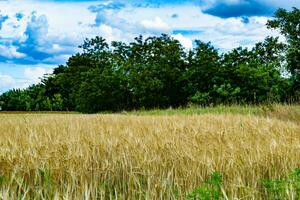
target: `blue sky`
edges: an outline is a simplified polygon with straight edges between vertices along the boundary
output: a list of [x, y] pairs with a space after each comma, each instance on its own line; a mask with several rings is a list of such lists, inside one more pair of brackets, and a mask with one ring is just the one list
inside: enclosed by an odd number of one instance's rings
[[292, 7], [300, 7], [300, 0], [179, 0], [168, 1], [164, 0], [134, 0], [130, 1], [120, 0], [0, 0], [0, 93], [12, 88], [23, 88], [39, 81], [39, 77], [46, 73], [51, 73], [53, 68], [60, 64], [64, 64], [71, 55], [79, 51], [77, 46], [81, 44], [84, 38], [89, 38], [98, 35], [105, 37], [108, 41], [117, 40], [128, 42], [140, 34], [147, 36], [168, 33], [181, 42], [187, 49], [192, 48], [194, 38], [207, 42], [210, 41], [223, 52], [239, 46], [250, 47], [257, 42], [262, 40], [269, 35], [279, 35], [266, 29], [265, 24], [277, 8], [282, 7], [288, 9]]

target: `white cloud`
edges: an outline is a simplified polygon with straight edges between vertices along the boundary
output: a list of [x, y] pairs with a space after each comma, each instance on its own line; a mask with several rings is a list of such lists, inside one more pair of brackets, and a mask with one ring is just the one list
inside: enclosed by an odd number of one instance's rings
[[0, 56], [6, 57], [10, 59], [17, 58], [22, 58], [26, 56], [25, 54], [18, 52], [17, 53], [17, 48], [14, 46], [8, 46], [0, 45]]
[[175, 34], [177, 35], [172, 35], [172, 37], [180, 42], [183, 46], [184, 47], [187, 49], [192, 49], [193, 45], [193, 44], [192, 40], [186, 37], [185, 37], [181, 34]]
[[279, 32], [268, 30], [265, 25], [268, 18], [264, 17], [251, 17], [248, 24], [243, 24], [239, 18], [232, 18], [221, 20], [216, 24], [214, 28], [210, 28], [206, 29], [202, 35], [202, 38], [206, 41], [210, 41], [217, 47], [224, 51], [230, 50], [239, 46], [250, 47], [254, 46], [255, 43], [262, 41], [269, 35], [277, 36]]
[[141, 21], [141, 25], [147, 30], [149, 30], [154, 32], [163, 33], [169, 32], [170, 28], [160, 17], [156, 17], [152, 20], [143, 20]]
[[3, 74], [0, 74], [0, 91], [1, 93], [1, 88], [9, 88], [14, 87], [16, 82], [12, 76]]
[[40, 82], [40, 78], [42, 78], [44, 74], [52, 73], [53, 70], [48, 69], [41, 67], [28, 67], [24, 69], [24, 78], [31, 81], [30, 82], [31, 84], [35, 84]]
[[[46, 39], [51, 45], [42, 45], [39, 50], [52, 54], [61, 54], [62, 56], [54, 55], [63, 59], [64, 55], [68, 55], [72, 52], [78, 51], [77, 46], [81, 44], [84, 38], [89, 38], [98, 35], [105, 37], [108, 41], [115, 40], [120, 40], [128, 42], [138, 35], [142, 34], [146, 37], [150, 35], [164, 33], [170, 33], [174, 30], [180, 29], [185, 30], [195, 30], [200, 33], [192, 35], [181, 34], [183, 37], [191, 39], [198, 39], [206, 41], [212, 41], [218, 48], [225, 49], [233, 48], [237, 45], [242, 45], [244, 40], [250, 41], [254, 44], [258, 40], [260, 40], [269, 34], [264, 25], [267, 18], [250, 18], [250, 24], [242, 24], [238, 18], [227, 19], [223, 19], [202, 13], [200, 7], [191, 4], [177, 5], [165, 5], [158, 7], [136, 7], [128, 5], [123, 8], [115, 10], [111, 9], [92, 13], [88, 8], [92, 5], [97, 5], [102, 2], [61, 3], [53, 2], [49, 1], [45, 2], [36, 1], [18, 2], [14, 1], [0, 2], [0, 6], [9, 16], [13, 16], [17, 12], [21, 11], [26, 15], [23, 19], [19, 21], [10, 17], [9, 22], [20, 27], [13, 30], [6, 24], [0, 32], [1, 39], [17, 38], [18, 41], [24, 40], [24, 32], [26, 28], [26, 24], [30, 19], [31, 12], [37, 10], [37, 16], [46, 15], [48, 24], [48, 32], [44, 34]], [[66, 60], [50, 58], [46, 60], [61, 61], [65, 62]], [[217, 0], [207, 0], [206, 4], [215, 3]], [[99, 23], [97, 27], [90, 25], [96, 23], [95, 20]], [[175, 13], [179, 16], [175, 18], [170, 17]], [[229, 0], [233, 4], [238, 0]], [[224, 43], [231, 36], [231, 41]], [[111, 1], [106, 2], [107, 6]], [[60, 15], [63, 9], [64, 14]], [[13, 33], [13, 37], [8, 35]]]
[[94, 29], [99, 29], [97, 31], [99, 35], [101, 35], [103, 37], [109, 42], [116, 40], [122, 40], [122, 36], [126, 35], [120, 30], [121, 29], [111, 27], [111, 26], [104, 24], [101, 25], [97, 28]]
[[7, 91], [8, 89], [17, 88], [26, 88], [32, 84], [36, 84], [40, 82], [40, 78], [44, 76], [43, 75], [48, 73], [52, 73], [55, 66], [51, 65], [42, 65], [44, 64], [36, 65], [24, 65], [9, 63], [1, 63], [0, 66], [0, 93], [3, 92]]

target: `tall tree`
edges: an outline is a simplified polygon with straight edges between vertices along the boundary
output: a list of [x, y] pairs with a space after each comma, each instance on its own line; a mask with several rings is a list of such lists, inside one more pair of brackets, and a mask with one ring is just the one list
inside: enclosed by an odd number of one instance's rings
[[189, 97], [194, 103], [207, 104], [209, 103], [209, 92], [214, 86], [220, 65], [220, 57], [218, 51], [209, 43], [205, 43], [200, 40], [195, 41], [196, 45], [195, 49], [189, 52], [187, 60], [188, 66], [183, 75], [184, 79], [186, 83], [184, 88]]
[[133, 95], [134, 107], [143, 107], [148, 108], [159, 107], [178, 106], [184, 103], [185, 97], [183, 90], [182, 82], [180, 78], [185, 69], [184, 56], [185, 56], [183, 48], [179, 42], [166, 35], [163, 35], [159, 37], [149, 37], [144, 41], [142, 37], [136, 38], [135, 42], [131, 43], [131, 53], [128, 61], [130, 68], [129, 73], [130, 87]]
[[292, 89], [295, 95], [300, 96], [300, 11], [298, 8], [294, 8], [290, 11], [283, 9], [278, 9], [275, 14], [274, 19], [268, 21], [267, 26], [273, 29], [279, 29], [281, 33], [285, 36], [288, 44], [286, 54], [287, 68], [292, 75], [293, 87]]

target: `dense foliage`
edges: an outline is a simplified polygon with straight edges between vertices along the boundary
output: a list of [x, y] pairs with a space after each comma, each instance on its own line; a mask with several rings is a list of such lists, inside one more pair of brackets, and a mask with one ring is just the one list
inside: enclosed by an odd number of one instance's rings
[[286, 38], [286, 43], [279, 42], [278, 38], [269, 37], [263, 42], [256, 44], [254, 48], [250, 49], [240, 47], [222, 55], [209, 43], [195, 41], [195, 48], [189, 51], [185, 50], [178, 41], [169, 36], [164, 34], [158, 37], [151, 37], [143, 39], [142, 35], [129, 44], [118, 42], [113, 42], [109, 45], [102, 36], [91, 39], [86, 39], [81, 47], [83, 52], [70, 57], [66, 65], [62, 65], [55, 68], [53, 74], [45, 76], [40, 84], [34, 85], [24, 90], [16, 89], [6, 92], [0, 96], [0, 104], [3, 110], [42, 111], [49, 111], [74, 110], [84, 112], [113, 111], [146, 108], [160, 108], [184, 106], [190, 103], [202, 105], [230, 104], [235, 103], [244, 104], [254, 104], [270, 102], [285, 102], [298, 101], [300, 92], [300, 35], [299, 31], [300, 21], [300, 10], [296, 8], [289, 12], [280, 8], [276, 13], [274, 19], [269, 21], [267, 27], [279, 29]]

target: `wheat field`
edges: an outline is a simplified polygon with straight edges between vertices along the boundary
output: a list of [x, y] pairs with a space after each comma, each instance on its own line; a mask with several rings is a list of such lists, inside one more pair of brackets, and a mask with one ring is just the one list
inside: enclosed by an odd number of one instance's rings
[[98, 114], [94, 115], [72, 114], [49, 114], [8, 113], [0, 114], [0, 199], [179, 199], [185, 199], [187, 193], [200, 185], [214, 172], [222, 173], [222, 199], [265, 199], [265, 193], [259, 180], [285, 177], [292, 170], [300, 167], [300, 107], [275, 105], [271, 109], [260, 114], [245, 113], [241, 114], [229, 112], [182, 115], [178, 113], [167, 115], [161, 114], [157, 115], [119, 114]]

